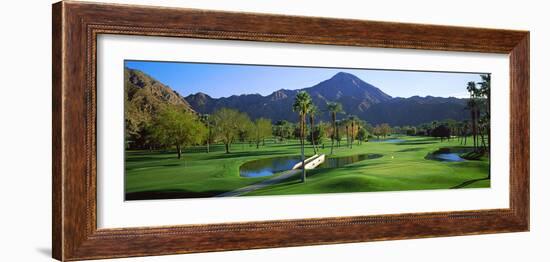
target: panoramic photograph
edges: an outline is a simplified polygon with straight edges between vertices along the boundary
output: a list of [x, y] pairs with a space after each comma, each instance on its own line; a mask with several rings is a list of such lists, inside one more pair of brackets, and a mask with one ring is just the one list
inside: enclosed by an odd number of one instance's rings
[[257, 65], [125, 60], [124, 64], [125, 178], [125, 200], [136, 200], [289, 195], [417, 190], [452, 190], [474, 188], [490, 188], [490, 96], [491, 74], [476, 72], [447, 72]]

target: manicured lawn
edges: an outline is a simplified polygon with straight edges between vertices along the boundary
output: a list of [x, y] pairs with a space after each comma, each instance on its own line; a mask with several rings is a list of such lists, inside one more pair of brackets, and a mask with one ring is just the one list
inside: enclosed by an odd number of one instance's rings
[[[486, 179], [489, 169], [489, 161], [485, 158], [481, 160], [467, 160], [463, 162], [444, 162], [425, 158], [428, 154], [442, 147], [460, 148], [458, 140], [444, 141], [423, 137], [399, 137], [405, 141], [396, 143], [376, 142], [365, 142], [360, 145], [355, 144], [352, 149], [346, 148], [344, 140], [341, 147], [335, 149], [334, 157], [361, 154], [380, 154], [382, 157], [360, 161], [341, 168], [323, 168], [308, 171], [307, 183], [299, 183], [299, 176], [294, 176], [281, 183], [273, 185], [249, 193], [246, 195], [270, 195], [349, 192], [382, 191], [484, 187], [490, 187], [490, 180]], [[126, 151], [126, 176], [125, 187], [128, 199], [167, 198], [207, 197], [234, 190], [273, 177], [247, 178], [239, 177], [239, 167], [244, 163], [251, 160], [278, 156], [297, 155], [301, 152], [297, 141], [276, 144], [270, 141], [266, 145], [259, 148], [245, 144], [234, 144], [230, 154], [225, 154], [222, 145], [213, 145], [210, 153], [204, 152], [203, 147], [192, 148], [183, 154], [182, 159], [178, 160], [173, 152]], [[330, 140], [324, 140], [325, 148], [320, 151], [326, 154], [330, 153]], [[305, 155], [313, 155], [313, 148], [307, 147]]]

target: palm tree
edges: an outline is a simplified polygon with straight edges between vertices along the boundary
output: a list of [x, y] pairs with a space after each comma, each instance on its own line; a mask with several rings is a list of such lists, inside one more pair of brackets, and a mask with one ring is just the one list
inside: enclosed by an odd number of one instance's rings
[[296, 96], [293, 106], [293, 111], [299, 113], [300, 123], [300, 133], [301, 151], [302, 173], [302, 182], [306, 181], [305, 165], [304, 148], [304, 136], [306, 125], [306, 116], [309, 111], [313, 105], [310, 95], [304, 91], [300, 91]]
[[470, 99], [467, 104], [467, 109], [470, 110], [471, 124], [473, 139], [473, 144], [475, 149], [477, 145], [477, 128], [476, 121], [477, 123], [476, 117], [477, 115], [476, 110], [476, 106], [477, 108], [476, 102], [474, 99]]
[[471, 110], [470, 111], [472, 124], [472, 129], [474, 148], [475, 150], [477, 147], [477, 119], [478, 113], [476, 97], [478, 92], [478, 90], [476, 86], [476, 82], [470, 81], [467, 85], [467, 89], [470, 94], [470, 98], [467, 104], [467, 109]]
[[308, 114], [309, 112], [310, 129], [311, 141], [314, 151], [315, 154], [317, 154], [317, 150], [314, 137], [314, 118], [316, 113], [317, 115], [318, 111], [318, 109], [313, 103], [310, 108]]
[[484, 121], [486, 125], [488, 145], [487, 151], [489, 155], [490, 153], [490, 146], [491, 142], [490, 129], [490, 93], [491, 77], [490, 73], [485, 75], [480, 75], [482, 82], [479, 82], [480, 88], [480, 92], [481, 96], [486, 98], [485, 105], [485, 112]]
[[355, 125], [358, 120], [359, 120], [356, 116], [352, 115], [351, 114], [348, 118], [351, 125], [351, 131], [350, 129], [351, 134], [351, 138], [349, 146], [351, 150], [355, 136]]
[[342, 119], [344, 126], [345, 124], [346, 138], [346, 145], [349, 149], [349, 125], [350, 121], [346, 119], [344, 119], [343, 121]]
[[333, 129], [333, 131], [331, 135], [331, 155], [333, 154], [334, 142], [335, 139], [337, 135], [336, 115], [338, 113], [344, 112], [343, 111], [342, 106], [340, 103], [332, 102], [327, 103], [327, 107], [331, 117]]
[[337, 141], [337, 146], [339, 149], [340, 145], [341, 138], [340, 133], [340, 127], [342, 124], [342, 120], [338, 120], [334, 123], [336, 124], [335, 138]]
[[436, 121], [432, 121], [432, 128], [430, 132], [430, 133], [434, 131], [433, 130], [437, 127], [438, 122]]
[[469, 126], [468, 120], [464, 120], [462, 124], [462, 132], [463, 140], [461, 144], [467, 145], [467, 138]]

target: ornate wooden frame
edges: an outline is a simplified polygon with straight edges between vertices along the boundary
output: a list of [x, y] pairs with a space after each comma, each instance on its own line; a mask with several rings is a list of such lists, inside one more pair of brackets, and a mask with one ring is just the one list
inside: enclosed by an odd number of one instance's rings
[[[213, 251], [369, 241], [524, 231], [529, 229], [529, 32], [491, 29], [304, 17], [211, 11], [187, 9], [74, 2], [60, 2], [53, 5], [53, 139], [53, 257], [61, 261]], [[98, 34], [117, 34], [259, 41], [434, 50], [479, 52], [508, 54], [510, 58], [510, 207], [506, 209], [346, 217], [273, 221], [263, 222], [185, 225], [143, 228], [97, 229], [96, 221], [96, 42]]]

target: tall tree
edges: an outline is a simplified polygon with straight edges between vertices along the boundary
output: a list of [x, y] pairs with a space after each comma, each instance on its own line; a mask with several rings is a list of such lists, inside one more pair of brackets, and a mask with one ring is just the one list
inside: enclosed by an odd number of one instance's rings
[[432, 126], [430, 132], [430, 133], [434, 131], [433, 130], [437, 127], [438, 122], [434, 120], [434, 121], [431, 122]]
[[349, 149], [350, 139], [349, 131], [350, 127], [349, 129], [350, 121], [348, 119], [344, 119], [346, 120], [343, 120], [343, 123], [345, 127], [346, 137], [346, 145]]
[[462, 123], [462, 136], [463, 140], [461, 144], [466, 145], [467, 145], [468, 131], [470, 129], [469, 124], [470, 123], [466, 120], [465, 119]]
[[302, 182], [306, 181], [305, 165], [304, 146], [304, 140], [306, 125], [306, 118], [307, 114], [310, 110], [313, 105], [311, 97], [308, 93], [304, 91], [300, 91], [296, 96], [293, 106], [293, 111], [298, 113], [299, 117], [300, 131], [301, 153], [302, 171]]
[[225, 144], [225, 152], [230, 154], [230, 146], [236, 138], [238, 138], [240, 133], [245, 132], [249, 129], [250, 123], [250, 118], [245, 114], [233, 109], [221, 108], [212, 114], [211, 118], [214, 125], [214, 128], [221, 141]]
[[313, 148], [315, 154], [317, 154], [317, 150], [315, 140], [314, 132], [315, 128], [314, 119], [315, 116], [318, 112], [318, 108], [312, 103], [311, 107], [309, 109], [308, 114], [309, 112], [310, 131], [311, 141]]
[[340, 147], [340, 143], [342, 139], [342, 131], [340, 130], [342, 125], [342, 120], [337, 120], [335, 123], [336, 128], [335, 133], [335, 138], [337, 142], [337, 146], [338, 148]]
[[390, 126], [388, 125], [390, 124], [384, 123], [380, 125], [380, 131], [384, 138], [386, 138], [387, 135], [391, 134], [392, 131]]
[[451, 131], [449, 127], [445, 125], [439, 125], [439, 126], [435, 128], [432, 132], [431, 136], [434, 137], [438, 137], [441, 139], [441, 143], [442, 142], [444, 138], [449, 138], [451, 134]]
[[289, 122], [285, 120], [281, 120], [276, 122], [274, 128], [273, 127], [274, 134], [277, 138], [278, 137], [281, 142], [291, 137], [293, 130], [293, 125]]
[[490, 97], [491, 75], [489, 74], [480, 75], [482, 81], [478, 83], [480, 86], [479, 90], [482, 97], [485, 98], [485, 113], [483, 119], [483, 121], [486, 127], [487, 136], [488, 140], [488, 146], [487, 151], [489, 155], [490, 153], [490, 148], [491, 138], [490, 133], [491, 135], [490, 128]]
[[470, 111], [472, 125], [472, 129], [473, 141], [474, 149], [477, 149], [478, 142], [477, 139], [477, 130], [478, 124], [477, 126], [478, 119], [477, 121], [478, 111], [478, 103], [477, 99], [478, 93], [479, 92], [474, 81], [470, 81], [467, 85], [467, 89], [470, 94], [470, 99], [468, 100], [467, 107]]
[[382, 135], [382, 129], [380, 125], [376, 125], [373, 129], [373, 133], [377, 138], [377, 140], [380, 140], [380, 135]]
[[258, 118], [254, 123], [254, 137], [256, 144], [256, 148], [259, 148], [260, 143], [263, 142], [264, 145], [265, 143], [265, 138], [270, 137], [272, 134], [272, 127], [271, 120], [264, 118]]
[[360, 127], [357, 133], [357, 137], [359, 144], [363, 144], [361, 143], [366, 140], [368, 136], [368, 133], [365, 128], [361, 127], [361, 129]]
[[327, 104], [328, 111], [329, 111], [332, 123], [332, 128], [333, 130], [331, 136], [331, 155], [333, 154], [334, 142], [336, 138], [338, 130], [338, 128], [336, 122], [336, 115], [339, 113], [343, 112], [342, 105], [339, 103], [333, 102], [331, 102]]
[[349, 145], [350, 149], [352, 148], [353, 144], [356, 134], [356, 129], [358, 126], [359, 119], [358, 117], [354, 115], [350, 115], [348, 119], [350, 123], [350, 141]]
[[203, 142], [206, 135], [206, 128], [195, 115], [175, 106], [167, 106], [160, 111], [154, 122], [154, 128], [153, 133], [157, 141], [165, 145], [172, 145], [176, 147], [177, 155], [178, 159], [181, 159], [182, 148]]
[[206, 146], [206, 152], [209, 153], [210, 151], [211, 133], [211, 127], [210, 118], [209, 114], [203, 114], [199, 117], [201, 121], [201, 123], [202, 121], [205, 125], [207, 129]]

